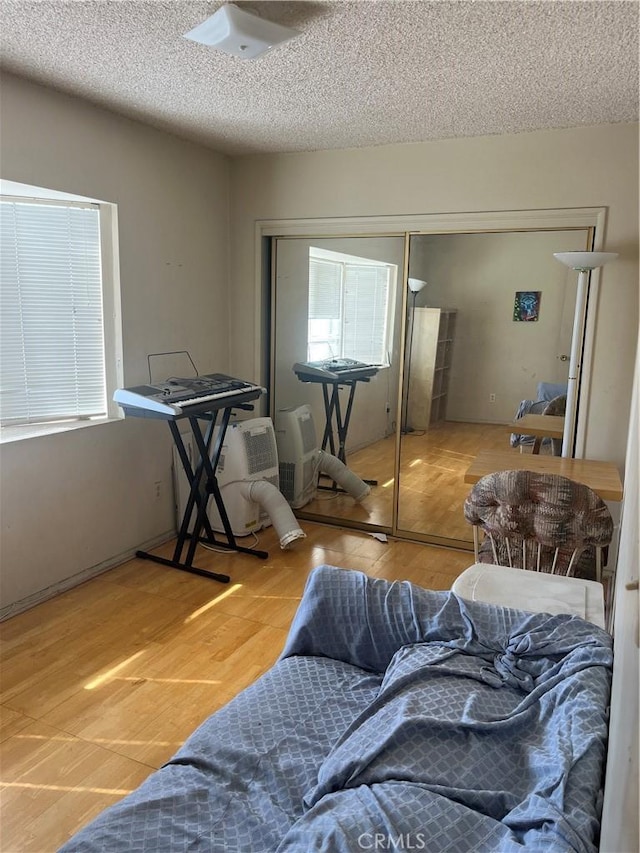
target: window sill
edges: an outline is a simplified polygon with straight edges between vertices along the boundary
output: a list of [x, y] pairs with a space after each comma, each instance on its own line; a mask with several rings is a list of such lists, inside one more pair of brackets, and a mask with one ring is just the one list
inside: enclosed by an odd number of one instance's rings
[[111, 422], [117, 419], [107, 417], [93, 420], [53, 423], [33, 424], [10, 426], [0, 428], [0, 444], [6, 444], [26, 439], [76, 430]]

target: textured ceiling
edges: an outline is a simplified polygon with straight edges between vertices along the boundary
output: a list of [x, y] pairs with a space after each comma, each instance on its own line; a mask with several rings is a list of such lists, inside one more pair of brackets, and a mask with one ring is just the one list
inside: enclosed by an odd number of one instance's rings
[[215, 12], [221, 2], [114, 0], [54, 2], [47, 0], [0, 0], [0, 62], [6, 70], [92, 101], [110, 109], [234, 155], [256, 152], [285, 152], [357, 147], [638, 120], [638, 2], [633, 0], [513, 2], [460, 0], [359, 0], [355, 2], [237, 2], [239, 7], [301, 31], [301, 36], [253, 61], [244, 61], [184, 39], [182, 35]]

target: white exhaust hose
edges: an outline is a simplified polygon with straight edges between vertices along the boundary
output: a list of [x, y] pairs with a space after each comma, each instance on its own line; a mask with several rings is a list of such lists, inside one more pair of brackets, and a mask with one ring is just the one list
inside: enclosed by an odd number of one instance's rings
[[327, 475], [335, 482], [346, 492], [358, 502], [362, 501], [371, 491], [371, 487], [352, 471], [337, 457], [320, 450], [318, 453], [318, 468], [319, 472]]
[[265, 480], [255, 480], [239, 482], [240, 493], [247, 500], [256, 502], [268, 514], [280, 540], [280, 547], [284, 550], [293, 542], [298, 539], [306, 538], [306, 534], [301, 529], [289, 505], [279, 490], [271, 483]]

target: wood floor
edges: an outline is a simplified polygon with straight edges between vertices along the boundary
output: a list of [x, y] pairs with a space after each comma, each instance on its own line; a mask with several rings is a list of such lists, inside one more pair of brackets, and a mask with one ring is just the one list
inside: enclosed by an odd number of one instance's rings
[[[2, 678], [0, 764], [0, 853], [52, 853], [76, 830], [143, 781], [171, 755], [197, 725], [270, 667], [279, 655], [310, 569], [325, 562], [389, 579], [409, 579], [431, 589], [448, 589], [457, 575], [471, 562], [469, 553], [399, 541], [379, 542], [368, 534], [302, 522], [308, 538], [281, 552], [272, 528], [259, 534], [260, 546], [270, 552], [267, 561], [246, 555], [213, 553], [199, 548], [196, 565], [232, 575], [228, 586], [142, 560], [131, 561], [1, 624]], [[170, 542], [156, 553], [171, 556]]]
[[[462, 505], [470, 487], [463, 482], [464, 473], [481, 449], [509, 449], [509, 432], [503, 425], [445, 422], [432, 426], [427, 432], [416, 432], [402, 436], [401, 447], [398, 530], [472, 542], [472, 533], [462, 514]], [[347, 456], [348, 467], [364, 479], [376, 479], [378, 483], [367, 498], [358, 505], [350, 496], [319, 490], [316, 499], [305, 507], [303, 511], [323, 517], [328, 516], [391, 527], [393, 508], [395, 437], [391, 436]]]

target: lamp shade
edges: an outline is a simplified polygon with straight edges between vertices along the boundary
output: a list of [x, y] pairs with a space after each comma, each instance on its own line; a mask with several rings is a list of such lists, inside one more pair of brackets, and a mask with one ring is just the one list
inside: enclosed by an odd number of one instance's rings
[[185, 38], [213, 47], [243, 59], [254, 59], [273, 47], [299, 35], [299, 31], [266, 20], [239, 8], [230, 2], [221, 7], [201, 24], [184, 34]]
[[412, 293], [418, 293], [427, 285], [426, 281], [414, 278], [408, 278], [408, 287]]
[[554, 253], [554, 257], [559, 261], [572, 269], [580, 271], [586, 271], [595, 269], [618, 257], [618, 253], [600, 252], [586, 252], [574, 252]]

